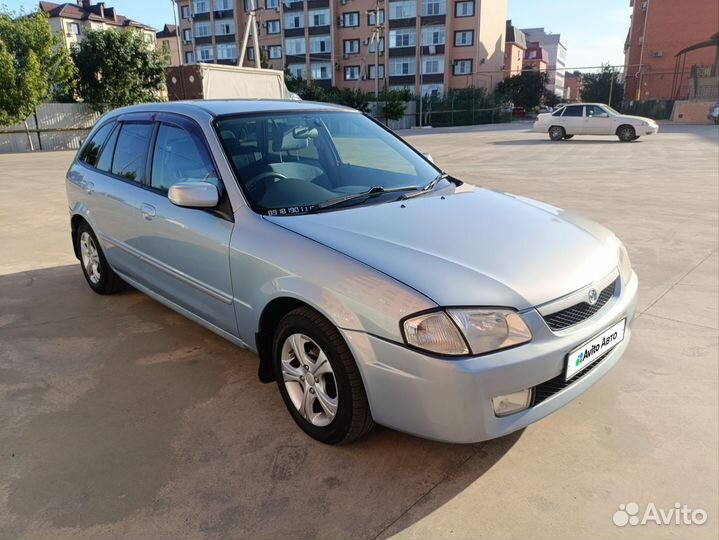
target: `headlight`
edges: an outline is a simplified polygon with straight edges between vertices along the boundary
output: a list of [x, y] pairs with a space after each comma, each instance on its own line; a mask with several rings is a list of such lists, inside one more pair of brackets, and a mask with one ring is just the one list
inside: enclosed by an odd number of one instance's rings
[[619, 257], [618, 268], [622, 283], [625, 284], [629, 281], [632, 273], [632, 268], [630, 259], [627, 251], [623, 244], [619, 241]]
[[649, 126], [649, 123], [645, 121], [643, 121], [642, 124], [642, 126]]
[[460, 328], [468, 342], [473, 354], [479, 354], [502, 349], [525, 343], [531, 340], [532, 334], [520, 315], [513, 310], [503, 309], [465, 309], [461, 310], [448, 310], [450, 315]]
[[514, 346], [530, 341], [532, 336], [530, 331], [519, 314], [510, 309], [451, 309], [446, 312], [438, 311], [425, 314], [406, 320], [403, 326], [405, 338], [408, 344], [417, 348], [440, 354], [453, 355], [481, 354]]

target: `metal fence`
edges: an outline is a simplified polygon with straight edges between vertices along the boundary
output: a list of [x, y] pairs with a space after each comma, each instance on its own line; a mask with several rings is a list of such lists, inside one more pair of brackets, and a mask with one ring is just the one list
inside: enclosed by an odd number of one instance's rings
[[78, 149], [82, 141], [87, 135], [100, 115], [91, 109], [87, 104], [79, 103], [45, 103], [40, 106], [34, 114], [30, 115], [26, 122], [5, 128], [0, 128], [0, 153], [26, 152], [34, 150], [67, 150]]
[[631, 100], [622, 103], [621, 113], [640, 116], [651, 118], [657, 120], [667, 120], [671, 118], [675, 100], [651, 100], [635, 101]]

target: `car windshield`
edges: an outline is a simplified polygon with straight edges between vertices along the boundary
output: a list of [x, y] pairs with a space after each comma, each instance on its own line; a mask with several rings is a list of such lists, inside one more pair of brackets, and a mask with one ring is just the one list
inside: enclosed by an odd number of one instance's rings
[[620, 113], [611, 107], [607, 105], [602, 105], [603, 108], [608, 112], [613, 115], [620, 115]]
[[242, 188], [252, 207], [258, 212], [271, 215], [293, 215], [329, 209], [396, 200], [402, 193], [422, 189], [438, 177], [440, 171], [400, 139], [362, 114], [342, 111], [303, 111], [225, 116], [216, 119], [216, 129]]

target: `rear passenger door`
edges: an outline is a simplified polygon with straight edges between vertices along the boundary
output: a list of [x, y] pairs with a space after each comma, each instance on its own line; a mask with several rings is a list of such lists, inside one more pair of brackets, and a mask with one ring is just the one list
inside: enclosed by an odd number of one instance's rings
[[569, 105], [564, 108], [564, 112], [561, 118], [562, 122], [561, 124], [567, 134], [584, 134], [584, 119], [583, 115], [584, 105]]
[[[229, 245], [234, 223], [231, 207], [222, 182], [200, 129], [193, 121], [176, 115], [157, 114], [157, 130], [145, 188], [142, 192], [140, 204], [142, 234], [136, 245], [147, 261], [150, 287], [171, 301], [224, 331], [236, 335], [237, 331], [229, 266]], [[167, 197], [169, 187], [181, 182], [209, 182], [217, 186], [220, 196], [220, 204], [214, 209], [176, 207]]]

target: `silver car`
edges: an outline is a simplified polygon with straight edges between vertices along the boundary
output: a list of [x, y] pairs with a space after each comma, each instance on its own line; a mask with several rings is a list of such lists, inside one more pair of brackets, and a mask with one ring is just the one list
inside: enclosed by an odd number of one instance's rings
[[531, 199], [475, 187], [448, 175], [386, 128], [364, 115], [342, 107], [307, 102], [258, 100], [189, 102], [135, 106], [108, 113], [96, 125], [66, 174], [73, 244], [89, 287], [99, 294], [113, 293], [127, 283], [234, 343], [258, 352], [260, 381], [275, 381], [292, 418], [307, 434], [324, 443], [348, 443], [365, 434], [377, 423], [433, 440], [467, 443], [498, 437], [516, 431], [562, 407], [593, 385], [619, 360], [629, 343], [638, 283], [625, 248], [613, 233], [594, 223]]

